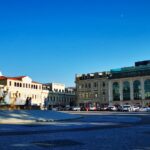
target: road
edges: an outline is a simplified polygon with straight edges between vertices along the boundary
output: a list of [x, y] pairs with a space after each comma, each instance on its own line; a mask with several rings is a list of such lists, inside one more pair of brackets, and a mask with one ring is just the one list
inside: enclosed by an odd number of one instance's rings
[[150, 150], [150, 141], [149, 143], [150, 135], [150, 113], [120, 113], [106, 112], [102, 113], [98, 112], [67, 112], [70, 113], [76, 113], [82, 115], [82, 119], [75, 120], [56, 122], [49, 123], [45, 124], [29, 125], [6, 125], [0, 124], [0, 150], [34, 150], [32, 149], [41, 150], [78, 150], [76, 149], [85, 150]]

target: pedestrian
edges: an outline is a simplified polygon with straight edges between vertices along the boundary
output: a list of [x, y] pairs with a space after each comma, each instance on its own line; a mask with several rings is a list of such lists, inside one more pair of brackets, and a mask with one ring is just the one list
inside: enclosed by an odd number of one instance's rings
[[28, 104], [29, 109], [31, 109], [32, 103], [32, 98], [30, 96]]
[[47, 110], [48, 108], [48, 102], [46, 98], [44, 100], [44, 109]]
[[27, 97], [25, 103], [25, 109], [27, 109], [29, 104], [29, 97]]

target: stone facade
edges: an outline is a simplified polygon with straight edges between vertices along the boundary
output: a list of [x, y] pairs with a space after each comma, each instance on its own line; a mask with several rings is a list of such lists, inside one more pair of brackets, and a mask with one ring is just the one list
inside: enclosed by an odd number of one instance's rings
[[97, 73], [78, 75], [76, 77], [76, 81], [77, 97], [77, 103], [80, 105], [85, 105], [89, 104], [94, 105], [107, 104], [109, 103], [108, 98], [108, 75], [110, 75], [106, 72], [100, 72], [102, 73]]
[[[109, 103], [112, 105], [118, 104], [121, 105], [125, 104], [138, 105], [145, 106], [149, 104], [150, 102], [150, 87], [149, 82], [150, 84], [150, 76], [139, 76], [135, 77], [131, 77], [118, 79], [113, 79], [109, 80]], [[113, 85], [114, 83], [118, 83], [119, 87], [119, 93], [120, 97], [119, 100], [114, 100], [113, 89]], [[124, 91], [125, 93], [125, 83], [129, 82], [129, 90], [128, 94], [129, 96], [126, 100], [125, 96]], [[137, 90], [136, 88], [136, 82], [139, 83], [138, 88]]]
[[94, 103], [105, 104], [109, 103], [109, 105], [122, 105], [126, 104], [137, 105], [145, 106], [150, 104], [150, 61], [142, 61], [140, 62], [136, 62], [134, 66], [121, 68], [117, 69], [113, 69], [108, 72], [93, 73], [78, 75], [76, 77], [77, 99], [78, 104], [85, 103]]

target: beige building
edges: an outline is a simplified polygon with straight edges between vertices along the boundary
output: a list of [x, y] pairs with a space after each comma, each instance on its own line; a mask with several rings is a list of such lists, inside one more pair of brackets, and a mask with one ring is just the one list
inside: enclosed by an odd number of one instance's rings
[[17, 105], [24, 105], [27, 98], [30, 97], [32, 100], [32, 105], [38, 105], [43, 104], [44, 98], [46, 98], [48, 94], [48, 91], [44, 90], [42, 90], [42, 84], [37, 82], [32, 81], [32, 79], [30, 77], [26, 76], [12, 77], [0, 76], [0, 85], [3, 86], [4, 91], [8, 90], [7, 91], [8, 93], [6, 97], [7, 104], [9, 104], [13, 103]]
[[96, 105], [107, 104], [109, 103], [108, 98], [108, 79], [109, 73], [107, 72], [100, 72], [98, 73], [93, 73], [78, 75], [76, 75], [76, 81], [77, 97], [77, 103], [80, 105]]

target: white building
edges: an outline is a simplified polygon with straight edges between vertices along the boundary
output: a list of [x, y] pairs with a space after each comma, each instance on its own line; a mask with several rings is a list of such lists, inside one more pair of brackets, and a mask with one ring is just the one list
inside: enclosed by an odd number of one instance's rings
[[7, 103], [9, 104], [13, 103], [17, 105], [24, 105], [27, 98], [31, 98], [32, 100], [32, 105], [40, 105], [44, 103], [44, 97], [45, 99], [48, 95], [48, 91], [42, 89], [42, 84], [37, 82], [33, 81], [32, 80], [30, 77], [26, 76], [12, 77], [0, 76], [0, 85], [3, 86], [4, 91], [8, 90]]
[[65, 85], [61, 83], [51, 83], [49, 84], [51, 91], [56, 92], [64, 92], [65, 90]]
[[65, 88], [65, 85], [60, 83], [46, 83], [48, 84], [43, 84], [43, 90], [49, 90], [48, 96], [47, 99], [44, 100], [47, 100], [47, 105], [52, 106], [52, 107], [55, 106], [59, 106], [74, 105], [76, 102], [76, 97], [75, 88]]

